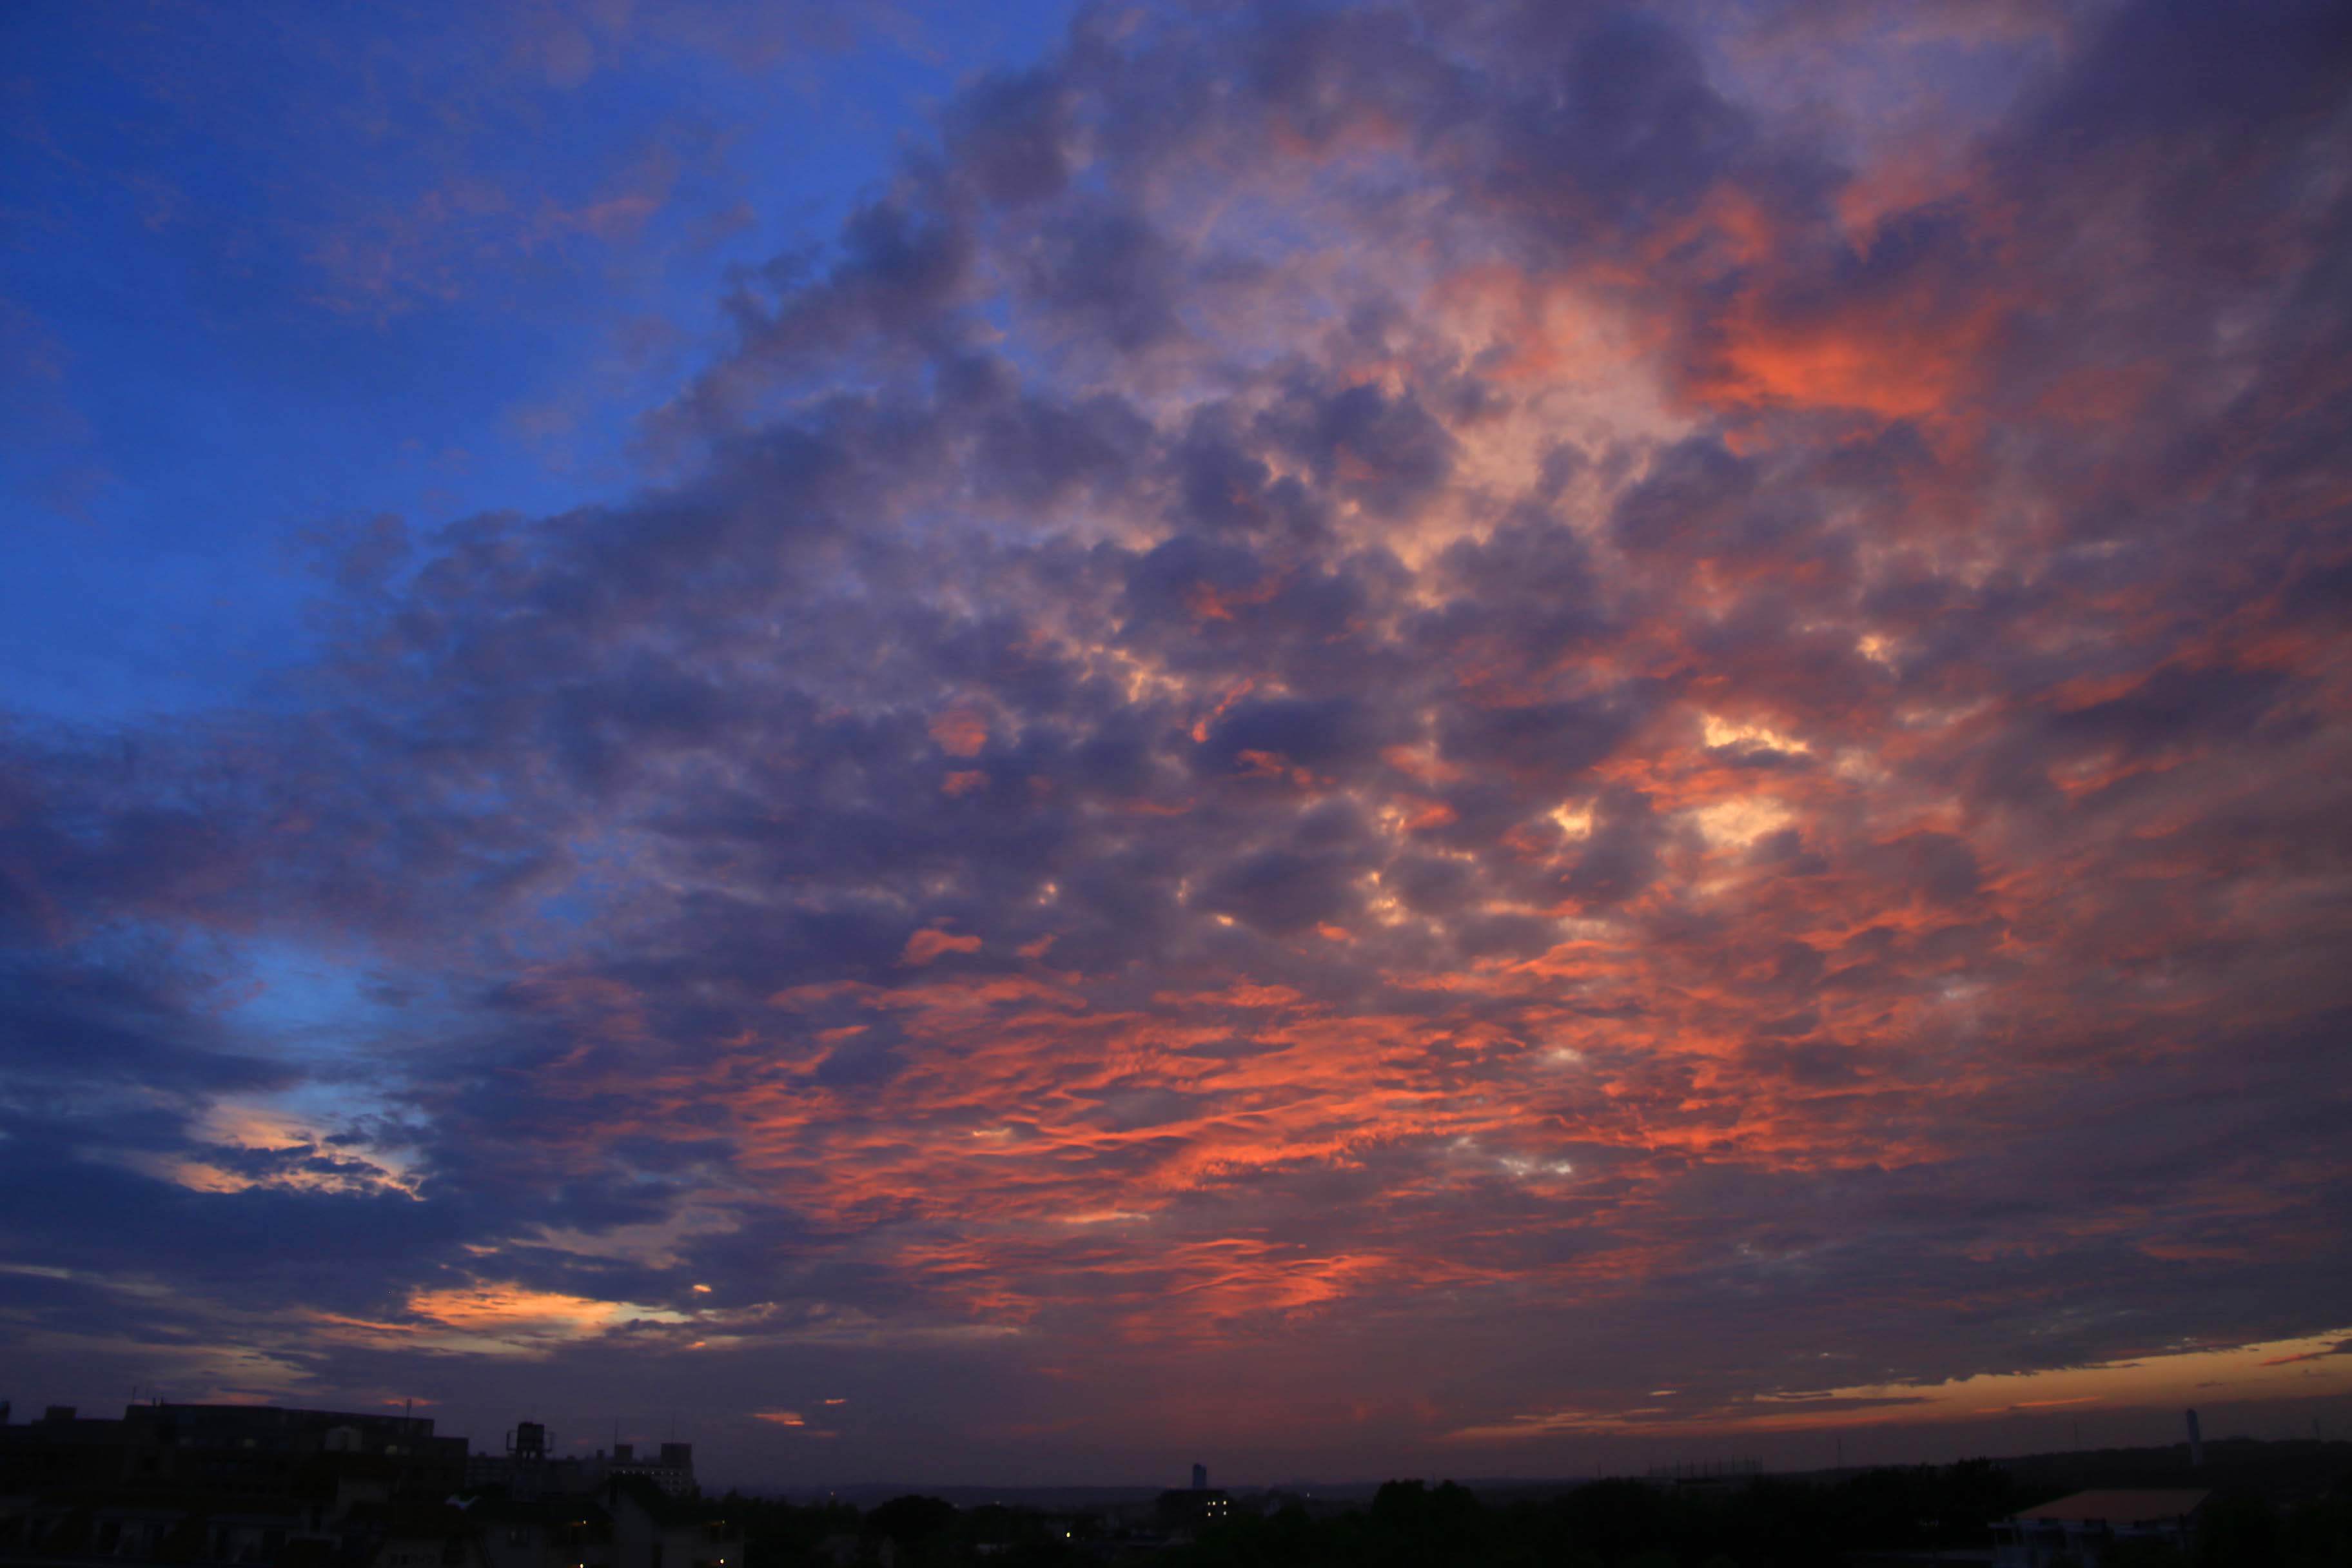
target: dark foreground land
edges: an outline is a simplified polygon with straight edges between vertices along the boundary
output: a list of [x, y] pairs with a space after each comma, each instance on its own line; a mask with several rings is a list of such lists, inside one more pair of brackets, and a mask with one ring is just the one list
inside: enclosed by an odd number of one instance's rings
[[1006, 1568], [1112, 1562], [1174, 1568], [1793, 1568], [1842, 1564], [1990, 1562], [1992, 1521], [2090, 1486], [2202, 1485], [2214, 1490], [2190, 1551], [2141, 1544], [2111, 1552], [2102, 1568], [2352, 1568], [2352, 1444], [2218, 1444], [2197, 1477], [2187, 1477], [2178, 1450], [2119, 1450], [1847, 1472], [1696, 1487], [1632, 1480], [1478, 1485], [1393, 1481], [1351, 1504], [1281, 1491], [1235, 1497], [1229, 1518], [1190, 1526], [1139, 1505], [1043, 1509], [989, 1502], [958, 1509], [944, 1500], [909, 1494], [861, 1512], [849, 1504], [742, 1503], [748, 1568], [885, 1561], [898, 1568], [993, 1562]]
[[465, 1447], [269, 1454], [241, 1447], [141, 1447], [65, 1440], [88, 1427], [104, 1439], [123, 1423], [58, 1421], [17, 1429], [20, 1441], [0, 1444], [0, 1568], [1817, 1568], [1990, 1561], [1993, 1521], [2086, 1489], [2189, 1488], [2207, 1498], [2185, 1547], [2137, 1543], [2107, 1552], [2102, 1568], [2352, 1568], [2352, 1444], [2215, 1442], [2193, 1472], [2179, 1449], [2113, 1450], [1794, 1476], [1722, 1472], [1584, 1482], [1494, 1480], [1265, 1490], [957, 1489], [949, 1497], [865, 1488], [819, 1500], [696, 1495], [689, 1477], [667, 1493], [644, 1475], [611, 1475], [585, 1491], [464, 1480]]

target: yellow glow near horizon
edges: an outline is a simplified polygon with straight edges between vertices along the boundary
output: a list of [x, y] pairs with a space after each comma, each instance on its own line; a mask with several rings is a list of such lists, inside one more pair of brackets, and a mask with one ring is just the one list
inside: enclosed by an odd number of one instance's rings
[[1948, 1416], [1979, 1416], [2066, 1406], [2116, 1408], [2196, 1403], [2200, 1398], [2226, 1402], [2352, 1393], [2352, 1354], [2338, 1348], [2352, 1341], [2352, 1328], [2293, 1340], [2167, 1352], [2126, 1360], [2038, 1372], [1984, 1374], [1932, 1384], [1880, 1384], [1834, 1389], [1816, 1397], [1838, 1401], [1903, 1399], [1921, 1403], [1875, 1406], [1863, 1420], [1900, 1420], [1916, 1413]]
[[2079, 1412], [2343, 1395], [2352, 1387], [2352, 1328], [2294, 1339], [2165, 1352], [2127, 1359], [2033, 1372], [1984, 1373], [1932, 1384], [1854, 1384], [1813, 1391], [1777, 1391], [1689, 1407], [1653, 1406], [1620, 1410], [1561, 1409], [1446, 1433], [1456, 1441], [1513, 1440], [1569, 1434], [1766, 1431], [1941, 1422], [2053, 1410]]

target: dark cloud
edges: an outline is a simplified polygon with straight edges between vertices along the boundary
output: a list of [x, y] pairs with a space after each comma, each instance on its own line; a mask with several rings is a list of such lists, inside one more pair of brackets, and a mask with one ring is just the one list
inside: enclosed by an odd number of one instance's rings
[[965, 92], [951, 109], [943, 130], [950, 150], [983, 197], [1013, 207], [1059, 194], [1070, 175], [1073, 96], [1067, 85], [1049, 69], [1021, 72], [993, 72]]
[[1056, 221], [1045, 235], [1041, 250], [1031, 258], [1030, 296], [1074, 331], [1130, 353], [1182, 331], [1177, 310], [1185, 271], [1182, 251], [1134, 209], [1090, 204]]
[[1265, 416], [1282, 447], [1310, 466], [1318, 479], [1336, 494], [1380, 517], [1399, 516], [1423, 501], [1450, 476], [1456, 441], [1412, 395], [1393, 398], [1373, 384], [1357, 384], [1329, 395], [1302, 388], [1276, 404]]
[[[239, 1049], [205, 1014], [202, 998], [142, 983], [130, 953], [123, 969], [18, 963], [0, 971], [0, 1046], [11, 1081], [25, 1089], [44, 1082], [54, 1089], [86, 1080], [200, 1095], [281, 1087], [298, 1076], [296, 1070]], [[163, 956], [151, 952], [144, 955], [152, 964]]]

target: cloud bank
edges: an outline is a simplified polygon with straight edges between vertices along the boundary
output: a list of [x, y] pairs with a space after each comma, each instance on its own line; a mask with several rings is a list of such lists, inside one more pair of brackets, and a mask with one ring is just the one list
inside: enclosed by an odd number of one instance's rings
[[488, 1431], [520, 1400], [573, 1426], [667, 1401], [751, 1467], [1066, 1475], [1240, 1431], [1268, 1472], [1379, 1464], [1478, 1435], [1524, 1443], [1468, 1468], [1540, 1468], [1562, 1435], [1887, 1397], [1885, 1391], [2340, 1331], [2352, 1287], [2347, 1061], [2352, 587], [2352, 30], [2339, 6], [1956, 4], [1907, 7], [1278, 6], [1082, 13], [1047, 58], [973, 79], [824, 247], [735, 278], [727, 344], [638, 426], [677, 479], [572, 511], [348, 530], [321, 578], [326, 649], [267, 703], [104, 732], [23, 719], [0, 735], [0, 1328], [16, 1363], [199, 1394], [470, 1399]]

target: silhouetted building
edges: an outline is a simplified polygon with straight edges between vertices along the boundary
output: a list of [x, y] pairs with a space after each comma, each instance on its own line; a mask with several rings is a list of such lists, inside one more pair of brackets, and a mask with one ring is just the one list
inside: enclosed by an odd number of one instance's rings
[[632, 1444], [616, 1444], [606, 1470], [610, 1477], [638, 1477], [649, 1480], [671, 1498], [689, 1498], [697, 1494], [690, 1443], [663, 1442], [655, 1455], [637, 1457]]
[[121, 1420], [81, 1418], [71, 1406], [55, 1406], [41, 1422], [0, 1426], [0, 1491], [36, 1492], [67, 1487], [198, 1489], [224, 1500], [276, 1501], [315, 1481], [319, 1460], [330, 1456], [384, 1460], [381, 1479], [388, 1498], [444, 1498], [462, 1482], [466, 1467], [466, 1439], [435, 1436], [430, 1417], [239, 1405], [151, 1404], [129, 1406]]
[[2211, 1494], [2203, 1489], [2116, 1489], [2083, 1491], [2027, 1510], [1994, 1525], [1996, 1568], [2097, 1568], [2109, 1549], [2125, 1541], [2156, 1540], [2187, 1551], [2191, 1542], [2196, 1517]]
[[611, 1568], [613, 1534], [611, 1517], [601, 1505], [583, 1498], [549, 1498], [530, 1500], [485, 1499], [467, 1503], [466, 1511], [479, 1530], [487, 1568]]
[[0, 1492], [29, 1493], [66, 1487], [98, 1488], [121, 1484], [133, 1468], [133, 1438], [122, 1421], [79, 1418], [75, 1407], [51, 1405], [40, 1420], [19, 1425], [0, 1425]]
[[593, 1461], [581, 1458], [556, 1458], [550, 1456], [547, 1428], [541, 1422], [520, 1420], [506, 1435], [501, 1453], [474, 1453], [467, 1458], [465, 1479], [468, 1489], [501, 1488], [512, 1499], [530, 1500], [545, 1497], [583, 1496], [593, 1491], [604, 1479], [601, 1451]]
[[590, 1456], [559, 1457], [550, 1454], [547, 1432], [541, 1423], [521, 1421], [509, 1436], [504, 1454], [473, 1454], [466, 1465], [466, 1484], [472, 1489], [502, 1488], [510, 1498], [526, 1500], [546, 1498], [583, 1497], [594, 1494], [615, 1479], [636, 1478], [647, 1480], [671, 1498], [688, 1499], [698, 1495], [690, 1443], [664, 1442], [654, 1452], [640, 1455], [633, 1443], [616, 1443], [609, 1454], [601, 1448]]
[[121, 1419], [82, 1419], [72, 1407], [53, 1407], [42, 1422], [0, 1427], [0, 1563], [168, 1563], [176, 1568], [486, 1568], [467, 1545], [468, 1530], [440, 1502], [464, 1474], [465, 1440], [436, 1436], [430, 1418], [364, 1413], [160, 1403], [129, 1407]]
[[370, 1528], [373, 1549], [363, 1560], [363, 1568], [488, 1568], [480, 1531], [464, 1510], [446, 1504], [378, 1504], [360, 1514], [360, 1523]]
[[722, 1507], [672, 1496], [646, 1476], [631, 1475], [614, 1478], [607, 1483], [602, 1497], [612, 1523], [609, 1568], [742, 1568], [742, 1531]]
[[1196, 1462], [1192, 1468], [1192, 1486], [1187, 1489], [1171, 1489], [1160, 1494], [1156, 1510], [1158, 1527], [1172, 1536], [1190, 1537], [1204, 1526], [1223, 1521], [1231, 1515], [1231, 1500], [1224, 1490], [1208, 1488], [1206, 1466]]

